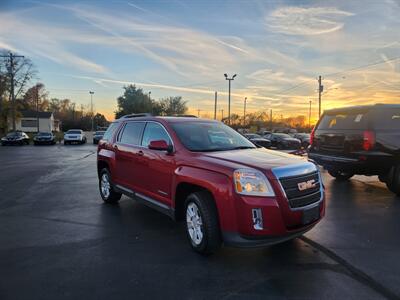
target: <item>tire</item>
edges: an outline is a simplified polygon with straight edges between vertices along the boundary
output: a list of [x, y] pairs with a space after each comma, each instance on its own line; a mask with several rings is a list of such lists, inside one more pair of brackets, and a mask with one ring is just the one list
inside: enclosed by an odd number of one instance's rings
[[122, 195], [122, 194], [115, 191], [112, 184], [111, 180], [111, 176], [109, 171], [107, 168], [103, 168], [100, 173], [99, 182], [99, 188], [100, 194], [102, 198], [105, 203], [113, 204], [118, 203]]
[[400, 196], [400, 164], [395, 167], [392, 167], [387, 177], [386, 185], [389, 190], [398, 196]]
[[349, 173], [337, 170], [329, 169], [328, 168], [328, 173], [337, 180], [340, 181], [346, 181], [350, 179], [354, 174], [353, 173]]
[[217, 210], [214, 201], [208, 192], [204, 191], [201, 191], [190, 194], [185, 201], [185, 218], [186, 220], [185, 225], [187, 237], [193, 250], [204, 255], [208, 255], [217, 251], [221, 246], [221, 238]]

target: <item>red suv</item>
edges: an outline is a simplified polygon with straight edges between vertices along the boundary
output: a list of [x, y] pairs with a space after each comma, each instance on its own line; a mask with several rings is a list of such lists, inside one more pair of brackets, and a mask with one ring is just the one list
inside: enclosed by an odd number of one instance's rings
[[123, 194], [132, 197], [168, 215], [175, 220], [185, 220], [187, 236], [194, 250], [201, 253], [212, 253], [222, 245], [247, 247], [270, 245], [298, 237], [312, 228], [325, 214], [324, 190], [319, 171], [315, 164], [301, 158], [262, 148], [258, 148], [244, 137], [221, 122], [190, 117], [155, 117], [145, 114], [125, 116], [112, 123], [99, 143], [97, 165], [101, 197], [108, 203], [117, 203]]

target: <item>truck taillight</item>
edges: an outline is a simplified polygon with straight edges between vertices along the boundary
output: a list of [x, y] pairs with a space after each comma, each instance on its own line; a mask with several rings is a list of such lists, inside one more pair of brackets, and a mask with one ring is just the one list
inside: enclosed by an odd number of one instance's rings
[[310, 135], [310, 145], [313, 145], [315, 133], [315, 127], [314, 127]]
[[372, 131], [364, 131], [363, 138], [363, 148], [365, 151], [369, 151], [370, 150], [374, 147], [375, 143], [375, 133]]

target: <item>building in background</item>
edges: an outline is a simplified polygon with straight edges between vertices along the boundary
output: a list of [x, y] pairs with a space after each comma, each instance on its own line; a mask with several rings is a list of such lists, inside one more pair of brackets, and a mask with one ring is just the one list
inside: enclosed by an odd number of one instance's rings
[[[16, 130], [27, 132], [37, 132], [38, 130], [37, 122], [39, 121], [39, 132], [59, 132], [60, 128], [59, 126], [60, 122], [54, 119], [54, 114], [51, 112], [38, 112], [31, 110], [25, 110], [20, 112], [20, 117], [17, 118], [16, 123]], [[8, 128], [12, 128], [12, 124], [10, 123]]]

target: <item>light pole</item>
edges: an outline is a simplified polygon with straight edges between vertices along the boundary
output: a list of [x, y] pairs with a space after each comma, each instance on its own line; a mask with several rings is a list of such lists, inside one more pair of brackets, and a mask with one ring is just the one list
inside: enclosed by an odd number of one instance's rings
[[93, 107], [93, 96], [94, 92], [93, 91], [89, 91], [89, 92], [91, 96], [91, 129], [92, 133], [94, 129], [94, 122]]
[[244, 122], [243, 120], [244, 124], [242, 125], [246, 126], [246, 109], [247, 97], [245, 97], [244, 102]]
[[231, 123], [230, 121], [231, 119], [231, 114], [230, 110], [231, 104], [231, 82], [237, 75], [238, 74], [234, 74], [230, 79], [226, 73], [224, 74], [226, 81], [227, 79], [229, 83], [228, 86], [228, 125], [232, 124]]
[[151, 91], [149, 91], [148, 96], [151, 101]]

